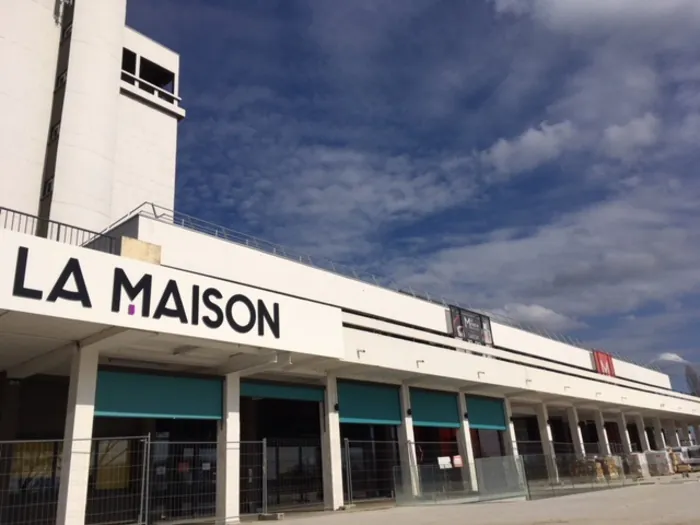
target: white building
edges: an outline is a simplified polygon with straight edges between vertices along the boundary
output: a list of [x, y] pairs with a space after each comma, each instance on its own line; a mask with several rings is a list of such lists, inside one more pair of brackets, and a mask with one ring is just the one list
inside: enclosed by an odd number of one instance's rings
[[126, 0], [90, 2], [83, 0], [17, 0], [0, 4], [0, 68], [9, 75], [0, 89], [0, 168], [6, 175], [0, 178], [0, 206], [67, 224], [79, 223], [87, 230], [100, 231], [146, 201], [173, 208], [177, 124], [185, 115], [178, 96], [179, 56], [170, 50], [125, 26]]
[[566, 459], [643, 452], [690, 440], [689, 428], [700, 425], [700, 399], [673, 391], [665, 374], [515, 328], [484, 315], [436, 303], [314, 267], [308, 259], [173, 211], [177, 122], [185, 116], [178, 99], [178, 56], [124, 26], [125, 1], [57, 1], [18, 0], [0, 5], [0, 66], [16, 74], [0, 91], [0, 108], [6, 116], [1, 125], [0, 235], [0, 441], [0, 519], [2, 523], [71, 524], [220, 518], [217, 523], [236, 523], [241, 515], [304, 506], [338, 509], [350, 503], [379, 498], [420, 497], [445, 458], [452, 466], [449, 482], [470, 495], [481, 494], [496, 477], [507, 492], [510, 480], [522, 477], [520, 465], [536, 465], [539, 457], [545, 477], [552, 483], [569, 474]]

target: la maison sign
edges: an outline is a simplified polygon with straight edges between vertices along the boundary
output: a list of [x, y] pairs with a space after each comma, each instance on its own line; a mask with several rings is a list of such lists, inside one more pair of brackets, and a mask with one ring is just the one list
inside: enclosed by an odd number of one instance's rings
[[[247, 334], [279, 339], [281, 335], [280, 303], [253, 297], [246, 293], [225, 291], [216, 286], [191, 283], [193, 277], [187, 273], [187, 283], [180, 283], [174, 278], [165, 279], [153, 273], [128, 271], [119, 265], [109, 269], [107, 283], [103, 271], [91, 273], [102, 278], [90, 280], [81, 260], [75, 257], [68, 258], [55, 278], [48, 278], [42, 267], [41, 260], [32, 260], [32, 250], [27, 246], [18, 246], [12, 284], [12, 297], [49, 303], [77, 305], [87, 310], [108, 308], [112, 313], [155, 320], [170, 319], [182, 325], [195, 327], [202, 326], [212, 330], [227, 329], [239, 334]], [[154, 271], [160, 271], [160, 267], [154, 267]], [[233, 288], [229, 282], [225, 288]]]

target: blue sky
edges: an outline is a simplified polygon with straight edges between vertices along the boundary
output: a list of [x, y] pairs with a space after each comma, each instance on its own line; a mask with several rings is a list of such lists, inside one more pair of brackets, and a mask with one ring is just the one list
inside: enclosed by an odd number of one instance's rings
[[310, 253], [352, 265], [386, 279], [568, 334], [645, 363], [667, 352], [666, 369], [677, 373], [672, 361], [700, 362], [697, 321], [700, 306], [700, 243], [697, 164], [700, 159], [700, 2], [693, 0], [355, 0], [342, 3], [325, 0], [131, 0], [127, 23], [181, 53], [181, 95], [189, 117], [180, 124], [177, 209]]

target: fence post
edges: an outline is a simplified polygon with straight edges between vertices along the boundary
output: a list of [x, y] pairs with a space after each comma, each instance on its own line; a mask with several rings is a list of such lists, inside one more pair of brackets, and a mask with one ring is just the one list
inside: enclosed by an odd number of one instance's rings
[[267, 440], [265, 437], [262, 441], [262, 508], [262, 514], [265, 515], [268, 513], [268, 479], [267, 444]]
[[149, 521], [150, 495], [151, 456], [151, 433], [149, 432], [145, 439], [144, 462], [144, 468], [143, 470], [144, 474], [142, 491], [143, 503], [143, 524], [147, 525]]
[[351, 465], [350, 456], [350, 450], [349, 439], [345, 437], [344, 441], [345, 455], [346, 487], [347, 497], [346, 506], [353, 504], [352, 483]]

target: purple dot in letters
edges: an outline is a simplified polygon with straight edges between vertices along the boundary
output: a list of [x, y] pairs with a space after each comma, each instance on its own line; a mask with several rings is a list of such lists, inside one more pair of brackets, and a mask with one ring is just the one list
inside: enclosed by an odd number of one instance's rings
[[131, 304], [128, 307], [128, 314], [130, 315], [134, 315], [135, 313], [135, 305]]

